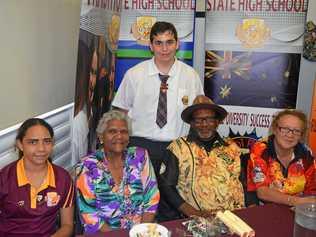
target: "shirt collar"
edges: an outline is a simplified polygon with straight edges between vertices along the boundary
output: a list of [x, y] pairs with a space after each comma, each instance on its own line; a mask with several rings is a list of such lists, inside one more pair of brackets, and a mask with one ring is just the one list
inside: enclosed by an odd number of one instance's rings
[[[24, 160], [22, 157], [17, 163], [17, 178], [18, 186], [20, 187], [30, 183], [27, 178], [25, 172], [24, 164]], [[54, 187], [56, 187], [55, 183], [55, 179], [54, 172], [53, 168], [50, 162], [48, 162], [48, 169], [47, 174], [44, 185]]]
[[[149, 76], [158, 75], [160, 72], [157, 67], [154, 61], [154, 57], [153, 57], [150, 62], [149, 67]], [[176, 75], [178, 67], [178, 60], [175, 56], [175, 60], [174, 63], [171, 68], [168, 74], [170, 77], [170, 79]]]
[[[266, 158], [271, 157], [271, 158], [276, 160], [277, 159], [277, 155], [275, 150], [274, 141], [275, 137], [274, 135], [270, 135], [266, 143], [267, 143], [267, 148], [264, 152], [262, 156]], [[307, 149], [303, 144], [299, 142], [294, 148], [294, 159], [290, 162], [295, 161], [303, 157], [310, 158], [308, 157], [312, 157]]]
[[196, 131], [192, 128], [190, 128], [189, 135], [188, 133], [187, 140], [190, 142], [194, 142], [198, 145], [205, 148], [208, 152], [209, 151], [214, 148], [219, 146], [223, 146], [227, 145], [226, 143], [220, 136], [217, 132], [214, 135], [209, 141], [205, 141], [201, 140]]

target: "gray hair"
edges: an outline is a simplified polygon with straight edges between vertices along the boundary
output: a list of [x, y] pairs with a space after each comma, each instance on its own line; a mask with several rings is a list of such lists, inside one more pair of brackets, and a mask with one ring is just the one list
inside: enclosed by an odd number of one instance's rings
[[126, 121], [128, 129], [130, 135], [131, 133], [131, 123], [130, 119], [125, 112], [124, 112], [117, 110], [111, 110], [111, 111], [104, 113], [102, 117], [99, 121], [96, 131], [98, 135], [103, 135], [103, 134], [107, 127], [109, 121], [112, 120], [121, 120]]

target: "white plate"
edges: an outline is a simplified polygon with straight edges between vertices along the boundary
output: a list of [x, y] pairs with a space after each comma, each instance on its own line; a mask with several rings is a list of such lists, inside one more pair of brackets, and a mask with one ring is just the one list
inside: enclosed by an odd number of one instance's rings
[[129, 236], [132, 237], [137, 237], [137, 234], [143, 234], [143, 237], [151, 237], [146, 234], [148, 232], [150, 224], [156, 226], [156, 230], [160, 235], [158, 236], [163, 237], [168, 237], [168, 229], [165, 227], [161, 225], [154, 223], [141, 223], [143, 224], [138, 224], [133, 226], [131, 230], [129, 232]]

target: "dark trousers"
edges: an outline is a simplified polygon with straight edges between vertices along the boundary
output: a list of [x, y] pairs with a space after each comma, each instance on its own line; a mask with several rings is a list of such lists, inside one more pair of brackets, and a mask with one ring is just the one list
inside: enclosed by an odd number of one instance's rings
[[[130, 137], [130, 141], [129, 146], [136, 146], [141, 147], [147, 149], [152, 165], [153, 166], [158, 183], [158, 187], [159, 187], [159, 183], [160, 177], [159, 173], [164, 153], [165, 152], [167, 147], [170, 143], [171, 142], [153, 141], [145, 138], [139, 137]], [[160, 200], [159, 204], [158, 211], [156, 218], [158, 222], [166, 221], [175, 219], [180, 218], [179, 213], [177, 210], [169, 205], [166, 200], [165, 195], [169, 195], [164, 193], [160, 192]]]
[[148, 153], [149, 153], [150, 159], [156, 175], [158, 177], [163, 157], [163, 154], [170, 142], [166, 142], [154, 141], [144, 138], [140, 137], [130, 137], [129, 147], [130, 146], [136, 146], [141, 147], [147, 149]]

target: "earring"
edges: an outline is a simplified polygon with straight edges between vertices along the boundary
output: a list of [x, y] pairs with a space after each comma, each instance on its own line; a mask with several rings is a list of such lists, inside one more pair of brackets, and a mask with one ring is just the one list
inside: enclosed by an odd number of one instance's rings
[[99, 145], [103, 145], [104, 142], [103, 141], [102, 137], [98, 137], [98, 141]]

